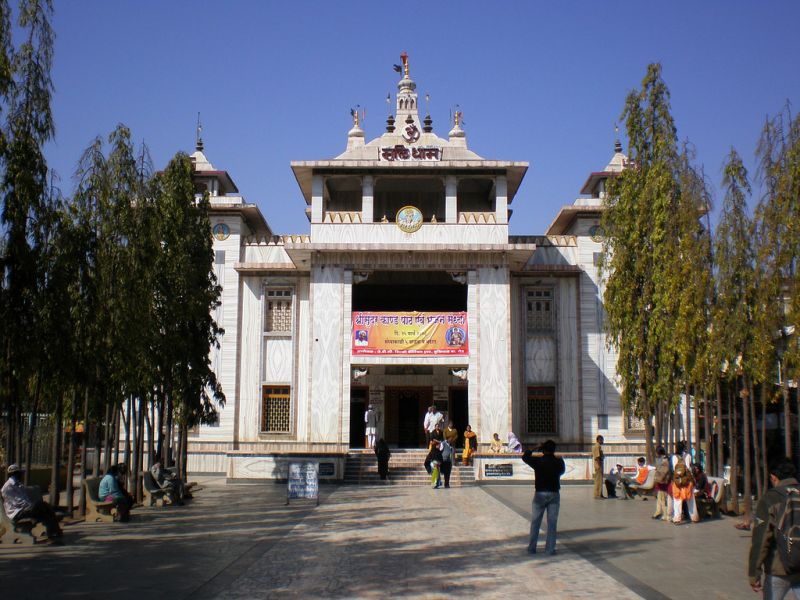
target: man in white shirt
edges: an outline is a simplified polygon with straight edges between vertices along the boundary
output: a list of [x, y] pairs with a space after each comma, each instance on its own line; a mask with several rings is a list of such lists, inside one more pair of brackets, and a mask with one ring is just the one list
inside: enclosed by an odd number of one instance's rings
[[441, 425], [444, 418], [443, 414], [436, 409], [435, 404], [429, 407], [424, 420], [423, 425], [426, 435], [427, 446], [429, 447], [430, 445], [431, 436], [437, 425]]
[[48, 540], [56, 540], [62, 536], [62, 532], [58, 524], [58, 520], [51, 507], [30, 489], [24, 486], [21, 478], [24, 471], [17, 464], [12, 464], [7, 469], [8, 479], [0, 491], [3, 501], [3, 508], [10, 521], [16, 522], [22, 519], [33, 519], [44, 524], [47, 530]]
[[365, 431], [367, 439], [367, 448], [375, 448], [375, 441], [379, 416], [373, 405], [370, 404], [365, 414], [364, 418], [366, 426]]

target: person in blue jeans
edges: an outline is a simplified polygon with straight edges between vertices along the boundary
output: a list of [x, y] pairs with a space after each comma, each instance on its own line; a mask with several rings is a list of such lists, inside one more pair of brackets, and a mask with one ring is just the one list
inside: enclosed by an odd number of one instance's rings
[[557, 524], [560, 505], [560, 477], [565, 473], [565, 464], [563, 459], [555, 456], [556, 445], [554, 441], [548, 439], [540, 446], [541, 456], [533, 456], [533, 452], [529, 449], [524, 452], [522, 460], [535, 470], [535, 491], [532, 503], [532, 517], [529, 542], [527, 550], [529, 554], [536, 554], [539, 532], [545, 512], [547, 513], [547, 531], [545, 547], [545, 555], [552, 555], [556, 554], [556, 544]]

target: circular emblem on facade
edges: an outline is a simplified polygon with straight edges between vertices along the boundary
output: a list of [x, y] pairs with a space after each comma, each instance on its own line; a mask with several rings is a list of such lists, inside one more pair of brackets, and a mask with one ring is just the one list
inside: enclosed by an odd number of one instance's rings
[[423, 223], [423, 217], [421, 211], [417, 208], [413, 206], [404, 206], [396, 213], [396, 224], [403, 232], [412, 233], [420, 229]]
[[603, 231], [600, 225], [593, 225], [589, 230], [589, 235], [594, 242], [598, 243], [602, 242], [603, 235]]
[[217, 240], [222, 241], [226, 240], [230, 235], [230, 229], [228, 225], [224, 223], [217, 223], [212, 229], [213, 235]]
[[415, 123], [411, 123], [404, 128], [402, 136], [407, 142], [412, 143], [416, 142], [419, 138], [421, 134]]

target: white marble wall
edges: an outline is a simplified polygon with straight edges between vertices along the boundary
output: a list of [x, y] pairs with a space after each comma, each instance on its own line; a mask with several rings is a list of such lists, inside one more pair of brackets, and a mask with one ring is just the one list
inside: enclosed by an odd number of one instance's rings
[[[388, 223], [377, 222], [360, 224], [311, 224], [311, 237], [315, 243], [325, 243], [371, 245], [398, 244], [408, 243], [421, 244], [463, 245], [467, 244], [504, 244], [508, 242], [508, 224], [486, 224], [424, 223], [420, 229], [413, 233], [406, 233], [399, 229], [394, 222]], [[437, 219], [444, 221], [446, 215], [437, 215]], [[392, 222], [396, 215], [387, 215]], [[376, 220], [380, 220], [383, 215], [375, 215]]]
[[241, 331], [240, 372], [238, 402], [239, 430], [238, 441], [257, 441], [260, 427], [261, 380], [262, 372], [263, 308], [262, 300], [263, 278], [256, 276], [246, 276], [242, 278], [241, 295]]
[[296, 423], [296, 440], [309, 440], [310, 391], [311, 387], [310, 370], [311, 351], [313, 342], [311, 338], [310, 285], [310, 278], [306, 275], [296, 278], [295, 299], [296, 303], [295, 312], [296, 317], [295, 338], [295, 358], [293, 368], [293, 374], [295, 385], [293, 392], [293, 399], [295, 403]]
[[490, 267], [477, 270], [478, 282], [478, 312], [480, 344], [478, 351], [479, 366], [480, 430], [478, 434], [480, 440], [490, 440], [495, 432], [503, 434], [511, 430], [510, 314], [510, 277], [507, 269]]
[[313, 265], [311, 277], [311, 314], [312, 326], [310, 436], [311, 441], [333, 443], [339, 442], [342, 389], [343, 342], [344, 337], [343, 328], [350, 326], [342, 322], [343, 312], [343, 292], [344, 272], [343, 268], [321, 265]]
[[199, 434], [191, 438], [206, 441], [232, 441], [235, 420], [237, 356], [237, 336], [239, 301], [239, 276], [233, 267], [240, 260], [241, 248], [240, 243], [241, 237], [249, 234], [241, 219], [234, 215], [217, 216], [213, 215], [211, 219], [211, 227], [221, 222], [229, 226], [230, 236], [225, 240], [214, 239], [213, 246], [215, 252], [225, 251], [224, 264], [214, 266], [219, 285], [222, 286], [221, 307], [214, 313], [218, 323], [225, 331], [219, 340], [221, 346], [219, 350], [212, 350], [212, 363], [215, 367], [218, 379], [226, 396], [225, 408], [219, 408], [219, 424], [214, 426], [201, 426]]

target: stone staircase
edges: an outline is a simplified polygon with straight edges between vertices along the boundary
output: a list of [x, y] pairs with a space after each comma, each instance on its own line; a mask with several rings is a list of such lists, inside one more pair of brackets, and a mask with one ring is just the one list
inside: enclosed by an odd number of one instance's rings
[[[376, 458], [374, 452], [370, 450], [351, 450], [348, 453], [345, 466], [344, 484], [367, 485], [388, 485], [417, 486], [430, 485], [430, 477], [425, 470], [423, 463], [427, 455], [427, 451], [420, 449], [392, 449], [389, 465], [389, 477], [387, 481], [381, 481], [378, 475]], [[474, 468], [470, 466], [465, 467], [459, 462], [453, 465], [450, 481], [451, 488], [475, 484]], [[460, 451], [456, 454], [460, 456]]]

